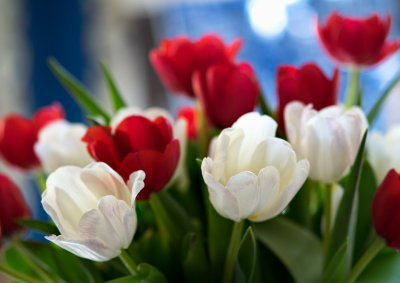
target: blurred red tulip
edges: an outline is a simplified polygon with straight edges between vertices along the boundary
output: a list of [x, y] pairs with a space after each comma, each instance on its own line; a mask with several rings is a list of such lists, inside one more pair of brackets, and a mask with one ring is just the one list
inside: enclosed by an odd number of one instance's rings
[[177, 166], [180, 156], [180, 149], [178, 139], [174, 138], [170, 122], [165, 117], [158, 117], [153, 121], [141, 116], [134, 115], [126, 118], [113, 130], [109, 127], [103, 126], [94, 126], [89, 128], [82, 140], [87, 143], [87, 147], [90, 154], [96, 161], [105, 162], [122, 176], [126, 182], [128, 181], [130, 174], [138, 170], [143, 170], [146, 175], [144, 188], [139, 194], [137, 199], [143, 200], [147, 200], [152, 192], [156, 193], [163, 189], [173, 175]]
[[184, 106], [179, 109], [177, 115], [177, 119], [182, 118], [186, 120], [187, 124], [187, 132], [186, 134], [189, 140], [194, 140], [197, 138], [198, 132], [198, 115], [197, 110], [195, 107], [189, 106]]
[[206, 72], [196, 71], [193, 76], [193, 87], [205, 114], [209, 122], [216, 127], [223, 128], [229, 127], [241, 116], [246, 113], [253, 111], [258, 101], [259, 87], [252, 67], [246, 63], [241, 63], [236, 65], [232, 64], [217, 64], [208, 68]]
[[378, 188], [373, 199], [372, 206], [372, 218], [376, 232], [381, 237], [386, 240], [386, 245], [394, 249], [400, 250], [400, 176], [394, 169], [390, 170], [381, 184]]
[[229, 46], [226, 46], [222, 40], [217, 35], [206, 35], [194, 42], [185, 37], [179, 37], [172, 39], [166, 39], [162, 40], [159, 48], [151, 51], [149, 56], [152, 64], [165, 86], [172, 92], [183, 94], [190, 97], [194, 97], [194, 93], [192, 87], [192, 73], [197, 70], [204, 71], [211, 65], [219, 63], [228, 63], [232, 62], [234, 57], [241, 46], [241, 40], [237, 39]]
[[24, 169], [31, 169], [40, 166], [40, 163], [35, 153], [33, 148], [38, 138], [38, 134], [41, 129], [49, 123], [64, 118], [64, 111], [61, 105], [57, 104], [53, 104], [47, 107], [44, 107], [38, 110], [31, 120], [17, 114], [10, 114], [3, 117], [0, 121], [0, 155], [11, 165]]
[[[22, 194], [19, 189], [14, 182], [5, 175], [0, 173], [0, 229], [2, 237], [7, 236], [11, 234], [22, 227], [14, 221], [14, 219], [21, 218], [29, 218], [31, 214]], [[1, 236], [0, 241], [1, 243]]]
[[335, 69], [332, 79], [327, 78], [322, 71], [316, 64], [309, 63], [297, 68], [291, 65], [282, 65], [278, 67], [277, 76], [277, 91], [278, 97], [277, 118], [280, 128], [284, 133], [285, 129], [284, 118], [284, 109], [289, 102], [296, 101], [300, 101], [306, 104], [313, 104], [313, 109], [320, 110], [323, 108], [337, 103], [338, 97], [339, 74], [338, 69]]
[[378, 63], [394, 53], [400, 48], [400, 40], [389, 41], [387, 38], [391, 24], [391, 18], [389, 14], [382, 18], [376, 13], [366, 18], [343, 17], [339, 13], [335, 12], [330, 15], [324, 27], [319, 20], [317, 27], [319, 37], [326, 51], [338, 62], [342, 64], [360, 67], [367, 67]]

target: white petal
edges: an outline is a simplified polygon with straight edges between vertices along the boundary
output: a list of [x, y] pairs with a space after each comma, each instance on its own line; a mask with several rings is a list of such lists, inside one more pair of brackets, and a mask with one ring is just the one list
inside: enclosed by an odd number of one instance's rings
[[94, 240], [71, 240], [61, 235], [59, 236], [51, 235], [53, 236], [46, 236], [45, 238], [50, 241], [51, 241], [62, 248], [80, 257], [86, 258], [95, 261], [103, 262], [101, 261], [107, 261], [119, 255], [121, 250], [117, 251], [107, 247], [102, 243], [98, 241]]
[[146, 176], [144, 171], [140, 170], [139, 170], [130, 174], [129, 179], [127, 183], [131, 191], [132, 196], [131, 197], [131, 206], [134, 207], [134, 203], [136, 198], [140, 191], [144, 188], [145, 184], [144, 182], [145, 176]]
[[251, 218], [252, 221], [260, 222], [274, 217], [281, 213], [293, 198], [298, 191], [304, 183], [308, 175], [309, 169], [309, 164], [307, 160], [302, 160], [297, 163], [296, 169], [293, 176], [292, 175], [292, 180], [291, 184], [281, 189], [280, 193], [276, 197], [262, 212], [260, 212], [257, 218]]

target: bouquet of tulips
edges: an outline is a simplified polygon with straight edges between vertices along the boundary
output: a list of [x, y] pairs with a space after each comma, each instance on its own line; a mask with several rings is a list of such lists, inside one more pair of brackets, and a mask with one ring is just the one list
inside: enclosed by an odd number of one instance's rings
[[[317, 22], [319, 41], [336, 66], [330, 79], [314, 62], [298, 67], [282, 64], [277, 71], [277, 110], [272, 112], [262, 93], [251, 64], [234, 62], [243, 41], [236, 40], [228, 46], [216, 35], [206, 35], [197, 40], [181, 37], [163, 40], [158, 48], [151, 51], [149, 57], [156, 72], [169, 91], [192, 98], [195, 106], [182, 107], [175, 117], [161, 108], [140, 109], [126, 104], [107, 66], [102, 67], [114, 109], [112, 114], [106, 111], [83, 86], [54, 59], [49, 60], [50, 68], [87, 114], [89, 126], [67, 122], [62, 106], [56, 103], [38, 110], [31, 120], [11, 113], [0, 119], [0, 154], [6, 165], [38, 175], [38, 188], [42, 190], [42, 206], [51, 218], [47, 221], [33, 219], [21, 193], [12, 180], [4, 174], [0, 174], [0, 271], [18, 282], [152, 282], [294, 282], [298, 283], [331, 282], [400, 282], [400, 217], [400, 149], [400, 126], [391, 128], [387, 134], [367, 133], [391, 90], [400, 80], [400, 75], [389, 85], [368, 114], [362, 111], [362, 90], [359, 80], [359, 72], [384, 60], [400, 48], [400, 40], [387, 40], [391, 16], [373, 15], [367, 18], [351, 18], [333, 12], [325, 23]], [[344, 105], [338, 102], [339, 68], [349, 68], [349, 81]], [[23, 238], [24, 227], [41, 232], [45, 236], [41, 242]]]

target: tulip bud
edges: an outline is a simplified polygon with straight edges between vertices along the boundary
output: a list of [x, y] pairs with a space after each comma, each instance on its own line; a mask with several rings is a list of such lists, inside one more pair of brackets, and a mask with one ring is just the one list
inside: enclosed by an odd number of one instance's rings
[[78, 256], [96, 261], [106, 261], [119, 255], [122, 249], [128, 248], [136, 231], [137, 223], [135, 208], [135, 198], [144, 186], [145, 175], [143, 171], [137, 171], [131, 174], [127, 186], [124, 181], [114, 170], [104, 163], [93, 163], [84, 168], [69, 166], [61, 167], [49, 175], [46, 184], [46, 189], [42, 196], [42, 204], [45, 210], [53, 220], [62, 234], [58, 236], [54, 235], [45, 238]]
[[171, 179], [178, 165], [180, 158], [180, 143], [178, 139], [174, 137], [174, 133], [171, 124], [167, 118], [160, 116], [152, 120], [140, 115], [133, 115], [125, 118], [119, 123], [112, 121], [114, 128], [103, 126], [93, 126], [89, 128], [82, 139], [86, 144], [90, 155], [97, 161], [105, 162], [122, 176], [125, 181], [127, 181], [131, 173], [138, 170], [142, 170], [146, 172], [146, 186], [140, 193], [137, 198], [141, 200], [148, 200], [151, 193], [159, 193]]
[[288, 142], [278, 138], [274, 137], [277, 126], [276, 122], [267, 116], [262, 116], [253, 112], [244, 115], [235, 122], [231, 128], [224, 129], [213, 144], [215, 148], [211, 150], [214, 156], [203, 159], [201, 168], [204, 180], [208, 187], [210, 201], [218, 213], [225, 217], [237, 222], [247, 218], [253, 221], [262, 221], [272, 218], [282, 212], [303, 184], [307, 177], [309, 169], [309, 163], [305, 159], [297, 161], [296, 154]]
[[359, 67], [366, 67], [371, 66], [380, 62], [394, 53], [400, 48], [400, 40], [395, 40], [391, 41], [387, 40], [391, 24], [391, 19], [390, 14], [383, 18], [375, 13], [366, 18], [343, 17], [338, 13], [334, 11], [329, 17], [324, 27], [318, 20], [318, 35], [323, 46], [329, 55], [338, 62], [345, 65], [351, 65]]
[[[21, 218], [29, 218], [31, 214], [22, 194], [19, 189], [14, 182], [5, 175], [0, 173], [0, 229], [2, 237], [7, 236], [11, 234], [22, 227], [13, 220]], [[1, 236], [0, 238], [0, 245], [1, 243]]]
[[187, 128], [186, 135], [189, 140], [196, 140], [198, 135], [199, 128], [198, 113], [197, 109], [194, 107], [188, 106], [184, 106], [179, 109], [177, 114], [177, 118], [180, 119], [185, 119], [187, 123]]
[[254, 74], [252, 67], [246, 63], [241, 63], [237, 65], [229, 64], [224, 65], [218, 64], [209, 67], [206, 72], [196, 71], [193, 76], [193, 87], [208, 121], [213, 125], [220, 128], [230, 127], [239, 117], [246, 113], [253, 111], [256, 106], [258, 101], [259, 89], [258, 83]]
[[83, 167], [89, 164], [92, 160], [86, 149], [86, 145], [81, 140], [86, 131], [86, 126], [82, 124], [72, 124], [63, 119], [52, 123], [40, 130], [38, 140], [34, 147], [35, 152], [39, 159], [45, 172], [47, 173], [51, 173], [59, 167], [67, 165], [73, 165]]
[[339, 73], [337, 68], [335, 69], [332, 79], [327, 78], [318, 66], [318, 65], [312, 63], [308, 63], [299, 68], [289, 65], [282, 65], [278, 67], [277, 76], [277, 88], [278, 98], [277, 117], [280, 128], [283, 132], [285, 128], [284, 121], [284, 109], [288, 103], [296, 100], [304, 103], [305, 104], [312, 104], [314, 109], [319, 110], [325, 107], [337, 104], [338, 94]]
[[361, 109], [357, 107], [353, 107], [348, 110], [341, 106], [332, 106], [325, 108], [318, 112], [309, 105], [307, 106], [300, 102], [292, 102], [286, 106], [284, 115], [285, 119], [287, 137], [298, 155], [302, 158], [306, 158], [310, 163], [310, 178], [314, 180], [326, 183], [333, 183], [338, 181], [347, 173], [355, 158], [363, 135], [368, 126], [366, 118]]
[[219, 63], [223, 64], [232, 62], [233, 58], [236, 54], [241, 45], [241, 40], [235, 40], [231, 46], [226, 46], [218, 36], [212, 35], [205, 35], [197, 41], [193, 42], [184, 37], [178, 37], [174, 39], [163, 39], [159, 48], [151, 51], [149, 57], [154, 68], [165, 85], [170, 91], [183, 94], [190, 97], [194, 97], [194, 93], [192, 87], [192, 75], [194, 71], [199, 70], [203, 72], [211, 65]]
[[399, 207], [400, 199], [400, 175], [392, 168], [387, 174], [380, 186], [378, 188], [374, 196], [372, 203], [372, 219], [377, 234], [381, 237], [386, 240], [386, 245], [394, 249], [400, 250], [400, 211]]
[[0, 154], [9, 164], [22, 169], [31, 169], [40, 166], [40, 162], [34, 151], [34, 144], [36, 143], [40, 129], [52, 122], [64, 118], [64, 113], [62, 107], [58, 104], [53, 104], [53, 105], [39, 109], [32, 119], [32, 121], [20, 115], [12, 114], [7, 115], [0, 120]]

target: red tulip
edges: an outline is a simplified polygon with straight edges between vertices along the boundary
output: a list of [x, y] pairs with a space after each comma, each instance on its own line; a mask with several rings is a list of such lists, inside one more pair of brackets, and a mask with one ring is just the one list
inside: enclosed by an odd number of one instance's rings
[[320, 110], [325, 107], [336, 104], [338, 99], [338, 94], [339, 74], [338, 69], [335, 69], [332, 79], [327, 78], [318, 66], [312, 63], [308, 63], [299, 68], [289, 65], [282, 65], [278, 67], [277, 76], [277, 88], [278, 98], [277, 119], [282, 132], [285, 128], [284, 123], [284, 109], [289, 102], [296, 101], [300, 101], [306, 104], [313, 104], [313, 109]]
[[[31, 214], [29, 209], [19, 189], [14, 182], [5, 175], [0, 173], [0, 231], [2, 236], [7, 236], [17, 230], [21, 228], [20, 225], [15, 222], [14, 219], [19, 218], [29, 218]], [[0, 239], [1, 242], [1, 236]]]
[[180, 156], [179, 140], [173, 137], [171, 124], [167, 119], [161, 116], [152, 121], [142, 116], [134, 115], [126, 118], [113, 130], [109, 127], [103, 126], [94, 126], [89, 128], [82, 140], [87, 143], [87, 147], [90, 154], [96, 161], [105, 162], [122, 176], [126, 182], [128, 181], [130, 174], [138, 170], [142, 170], [146, 173], [145, 185], [144, 189], [139, 193], [137, 199], [147, 200], [152, 192], [156, 193], [163, 189], [173, 175], [177, 166]]
[[0, 121], [0, 155], [10, 164], [23, 169], [31, 169], [41, 165], [34, 151], [34, 145], [38, 138], [38, 131], [50, 122], [64, 118], [64, 112], [62, 108], [59, 104], [53, 104], [53, 105], [39, 109], [32, 119], [30, 120], [18, 114], [10, 114], [3, 117]]
[[210, 123], [217, 127], [222, 128], [230, 127], [239, 117], [246, 113], [253, 111], [258, 101], [259, 87], [252, 68], [248, 63], [241, 63], [237, 65], [229, 64], [217, 64], [209, 67], [205, 73], [198, 71], [193, 74], [193, 87], [200, 102], [207, 118]]
[[378, 63], [391, 55], [400, 48], [400, 40], [389, 41], [387, 38], [391, 24], [391, 19], [390, 14], [381, 19], [376, 13], [366, 18], [362, 18], [344, 17], [335, 12], [330, 15], [324, 27], [318, 20], [317, 28], [319, 37], [324, 47], [328, 54], [341, 64], [352, 65], [359, 67], [367, 67]]
[[378, 188], [373, 199], [372, 206], [372, 218], [376, 232], [380, 236], [385, 239], [388, 246], [397, 250], [400, 250], [400, 176], [394, 169], [390, 170], [381, 184]]
[[177, 115], [177, 119], [181, 118], [185, 119], [187, 123], [187, 126], [186, 131], [187, 129], [186, 135], [190, 140], [194, 140], [197, 138], [198, 132], [198, 115], [197, 110], [195, 107], [189, 106], [184, 106], [179, 109]]
[[232, 62], [234, 57], [241, 46], [241, 40], [237, 39], [230, 46], [226, 46], [218, 36], [214, 35], [206, 35], [194, 42], [185, 37], [178, 37], [174, 39], [163, 39], [159, 48], [151, 51], [149, 56], [152, 64], [165, 86], [172, 92], [180, 93], [190, 97], [194, 97], [194, 93], [192, 87], [192, 73], [197, 70], [204, 71], [213, 64], [222, 63], [222, 64]]

